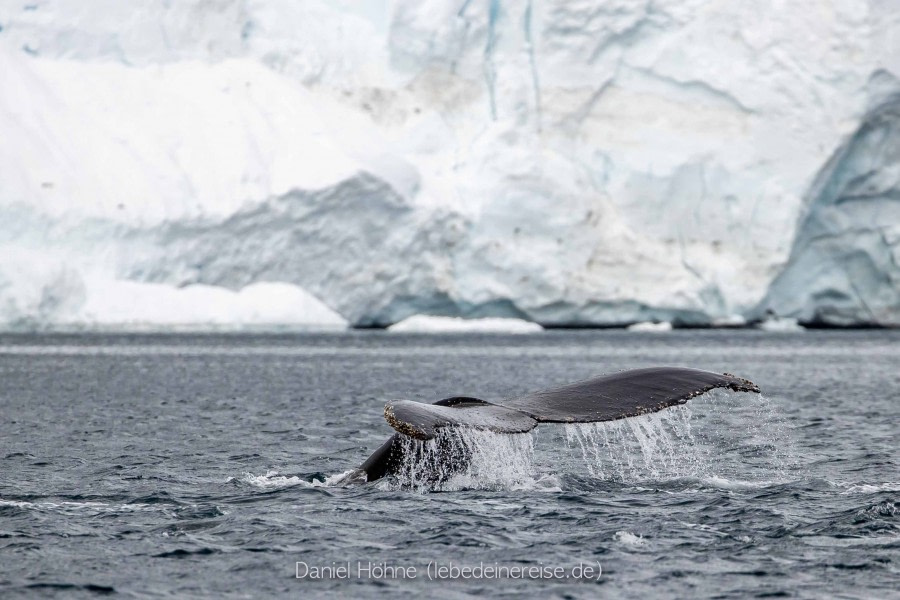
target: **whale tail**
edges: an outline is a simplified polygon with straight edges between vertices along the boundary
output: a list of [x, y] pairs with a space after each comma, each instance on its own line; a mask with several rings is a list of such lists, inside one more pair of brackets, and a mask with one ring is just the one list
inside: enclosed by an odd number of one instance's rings
[[[673, 367], [655, 367], [624, 371], [492, 403], [472, 397], [452, 397], [429, 404], [403, 400], [386, 403], [384, 414], [387, 422], [398, 432], [377, 449], [359, 468], [366, 476], [367, 481], [373, 481], [395, 472], [403, 458], [402, 436], [423, 440], [435, 439], [442, 430], [455, 427], [469, 427], [500, 433], [525, 433], [542, 422], [557, 423], [580, 423], [617, 420], [654, 412], [686, 402], [692, 398], [716, 388], [758, 393], [760, 388], [748, 380], [729, 374], [719, 374], [703, 370]], [[464, 457], [447, 457], [448, 461], [464, 464]]]

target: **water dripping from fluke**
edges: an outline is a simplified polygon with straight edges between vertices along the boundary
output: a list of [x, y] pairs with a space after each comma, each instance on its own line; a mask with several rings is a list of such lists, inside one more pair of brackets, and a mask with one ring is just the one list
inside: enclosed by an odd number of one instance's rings
[[564, 438], [563, 444], [536, 444], [533, 433], [501, 434], [469, 427], [446, 428], [430, 440], [418, 440], [408, 436], [398, 436], [400, 458], [393, 474], [379, 483], [380, 489], [405, 489], [419, 492], [476, 489], [559, 489], [559, 478], [569, 475], [586, 476], [593, 480], [630, 484], [663, 483], [681, 480], [708, 487], [732, 490], [753, 489], [785, 481], [792, 463], [785, 423], [769, 399], [763, 396], [714, 393], [659, 412], [608, 422], [559, 424], [547, 428]]
[[659, 482], [683, 479], [698, 481], [707, 486], [729, 489], [753, 489], [765, 484], [783, 483], [796, 465], [785, 421], [777, 411], [769, 398], [761, 395], [739, 397], [722, 393], [711, 393], [685, 404], [656, 413], [614, 421], [563, 425], [567, 448], [580, 454], [587, 474], [596, 479], [624, 483]]
[[565, 438], [569, 447], [580, 450], [584, 464], [589, 474], [595, 478], [619, 481], [630, 481], [649, 478], [698, 476], [706, 462], [704, 449], [697, 444], [691, 425], [691, 412], [689, 407], [682, 406], [666, 411], [619, 421], [571, 424], [564, 425]]
[[433, 491], [456, 491], [466, 489], [509, 489], [519, 487], [529, 487], [535, 484], [534, 453], [534, 440], [531, 433], [513, 434], [500, 434], [489, 431], [466, 427], [443, 430], [431, 440], [419, 440], [406, 436], [400, 436], [401, 458], [393, 476], [384, 481], [383, 485], [420, 492]]

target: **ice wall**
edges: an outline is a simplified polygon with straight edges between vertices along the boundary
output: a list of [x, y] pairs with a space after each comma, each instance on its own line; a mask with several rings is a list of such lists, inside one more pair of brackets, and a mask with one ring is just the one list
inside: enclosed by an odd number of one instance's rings
[[[256, 283], [287, 283], [320, 300], [355, 325], [387, 325], [418, 313], [452, 316], [525, 318], [547, 324], [619, 324], [654, 320], [698, 324], [759, 316], [767, 308], [808, 321], [896, 324], [900, 321], [896, 240], [896, 98], [900, 90], [900, 7], [886, 0], [723, 3], [710, 0], [409, 2], [114, 1], [0, 3], [0, 309], [0, 324], [93, 323], [92, 299], [128, 282], [182, 288], [198, 284], [235, 292]], [[232, 318], [241, 321], [257, 309], [236, 309]]]
[[796, 317], [804, 321], [840, 325], [864, 323], [888, 326], [900, 326], [900, 186], [900, 95], [888, 99], [866, 116], [859, 129], [828, 163], [810, 192], [809, 205], [800, 226], [789, 262], [772, 286], [763, 305], [779, 314]]

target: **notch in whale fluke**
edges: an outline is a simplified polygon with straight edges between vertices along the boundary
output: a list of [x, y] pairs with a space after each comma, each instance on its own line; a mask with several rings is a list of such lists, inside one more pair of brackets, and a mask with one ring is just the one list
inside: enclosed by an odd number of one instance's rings
[[434, 439], [442, 428], [469, 427], [501, 433], [523, 433], [531, 430], [540, 422], [563, 423], [578, 423], [616, 420], [659, 411], [683, 403], [692, 398], [716, 388], [723, 388], [741, 392], [759, 393], [759, 387], [748, 380], [729, 374], [720, 374], [696, 369], [672, 367], [656, 367], [623, 371], [492, 403], [472, 397], [454, 397], [427, 404], [410, 401], [388, 402], [384, 410], [386, 421], [398, 432], [370, 456], [360, 467], [370, 482], [393, 472], [403, 458], [399, 434], [422, 440]]

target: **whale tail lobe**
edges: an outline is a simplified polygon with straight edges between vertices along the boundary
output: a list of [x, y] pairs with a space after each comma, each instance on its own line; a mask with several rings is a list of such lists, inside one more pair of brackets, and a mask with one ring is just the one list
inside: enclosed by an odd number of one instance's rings
[[[403, 459], [402, 435], [419, 440], [433, 440], [443, 430], [455, 427], [468, 427], [500, 433], [525, 433], [542, 422], [557, 423], [581, 423], [616, 420], [659, 411], [672, 406], [683, 404], [692, 398], [716, 388], [723, 388], [741, 392], [759, 392], [759, 387], [749, 381], [730, 374], [719, 374], [703, 370], [675, 367], [656, 367], [623, 371], [492, 403], [472, 397], [456, 397], [444, 399], [431, 404], [403, 400], [386, 403], [384, 414], [387, 422], [398, 432], [377, 449], [360, 467], [369, 482], [393, 473]], [[464, 462], [458, 457], [448, 457], [448, 461]]]

